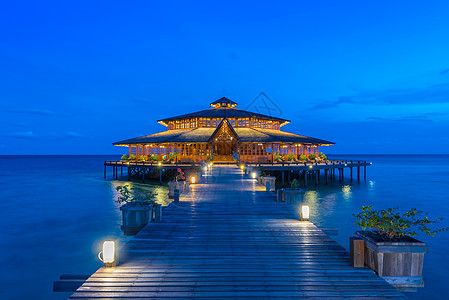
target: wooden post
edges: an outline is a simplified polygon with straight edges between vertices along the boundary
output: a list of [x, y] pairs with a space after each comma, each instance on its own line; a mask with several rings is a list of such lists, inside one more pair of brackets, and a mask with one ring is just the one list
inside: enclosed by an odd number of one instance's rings
[[113, 177], [115, 177], [115, 166], [113, 166]]
[[353, 167], [350, 167], [350, 180], [353, 181]]
[[314, 171], [315, 173], [315, 185], [318, 186], [319, 182], [319, 170]]
[[325, 169], [324, 171], [325, 179], [325, 183], [327, 186], [328, 182], [328, 169]]
[[307, 186], [307, 172], [308, 171], [304, 170], [304, 185]]
[[350, 264], [354, 267], [359, 267], [363, 268], [364, 266], [364, 249], [365, 245], [364, 243], [365, 241], [361, 238], [351, 237], [349, 238], [350, 242]]
[[159, 184], [162, 185], [162, 168], [163, 167], [159, 168]]
[[288, 172], [288, 181], [289, 185], [291, 181], [291, 176], [290, 172], [291, 174], [290, 170], [286, 171]]
[[366, 182], [366, 164], [364, 167], [364, 179]]
[[282, 171], [282, 185], [284, 188], [284, 173], [286, 172]]
[[121, 176], [123, 176], [123, 166], [121, 166]]
[[159, 222], [162, 221], [162, 205], [160, 204], [156, 204], [153, 206], [154, 214], [154, 220], [155, 222]]
[[142, 166], [142, 180], [143, 184], [145, 181], [144, 182], [145, 178], [145, 170]]
[[116, 164], [115, 169], [115, 178], [117, 181], [118, 177], [118, 167]]
[[360, 180], [360, 165], [358, 165], [357, 168], [357, 178], [359, 182]]
[[106, 165], [104, 165], [104, 179], [106, 179]]
[[174, 202], [179, 202], [180, 193], [179, 189], [175, 189], [174, 192]]

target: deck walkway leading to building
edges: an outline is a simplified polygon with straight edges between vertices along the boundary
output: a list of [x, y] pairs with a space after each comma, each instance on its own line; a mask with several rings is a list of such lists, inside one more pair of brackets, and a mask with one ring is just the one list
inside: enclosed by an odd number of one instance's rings
[[191, 192], [184, 196], [178, 204], [173, 203], [165, 209], [162, 222], [149, 224], [121, 250], [121, 266], [114, 268], [100, 268], [72, 295], [70, 299], [115, 299], [126, 298], [163, 299], [256, 299], [267, 298], [271, 299], [300, 297], [305, 298], [355, 298], [359, 299], [374, 298], [405, 298], [402, 294], [368, 269], [350, 267], [348, 252], [311, 223], [298, 221], [298, 212], [294, 204], [276, 203], [274, 194], [257, 185], [253, 179], [245, 178], [241, 171], [231, 166], [217, 166], [205, 179], [206, 183], [192, 186]]

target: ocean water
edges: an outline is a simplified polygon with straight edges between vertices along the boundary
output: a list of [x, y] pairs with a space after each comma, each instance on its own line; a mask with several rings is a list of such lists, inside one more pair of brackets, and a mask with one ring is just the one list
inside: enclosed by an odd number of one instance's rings
[[[110, 236], [120, 236], [123, 243], [129, 239], [120, 232], [121, 219], [119, 206], [114, 200], [116, 196], [115, 186], [125, 183], [112, 180], [110, 172], [108, 181], [103, 179], [103, 161], [119, 158], [115, 156], [0, 156], [0, 225], [1, 229], [0, 240], [0, 283], [0, 299], [67, 299], [68, 293], [52, 293], [52, 282], [58, 279], [60, 274], [92, 274], [101, 264], [96, 257], [103, 239]], [[333, 183], [326, 186], [309, 186], [304, 197], [311, 209], [311, 221], [319, 226], [338, 228], [338, 235], [332, 237], [348, 249], [348, 238], [357, 230], [352, 215], [363, 205], [371, 205], [376, 208], [399, 207], [404, 210], [413, 207], [430, 212], [430, 217], [445, 217], [441, 226], [449, 226], [449, 155], [347, 155], [334, 155], [329, 158], [366, 160], [374, 163], [368, 168], [367, 181], [350, 181], [347, 172], [344, 183]], [[447, 280], [449, 273], [449, 259], [446, 253], [449, 249], [449, 233], [441, 233], [432, 239], [422, 235], [417, 238], [424, 241], [431, 247], [425, 257], [424, 266], [425, 287], [419, 289], [417, 293], [406, 293], [411, 299], [446, 299], [449, 294]], [[157, 185], [146, 185], [158, 193], [158, 203], [167, 204], [167, 188]]]

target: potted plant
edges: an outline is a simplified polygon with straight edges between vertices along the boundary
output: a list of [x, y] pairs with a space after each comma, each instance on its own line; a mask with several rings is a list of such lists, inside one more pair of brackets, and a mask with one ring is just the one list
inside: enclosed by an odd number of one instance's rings
[[307, 159], [307, 155], [302, 154], [302, 155], [299, 156], [299, 159], [302, 161], [306, 161]]
[[324, 161], [326, 161], [327, 160], [327, 156], [323, 153], [321, 152], [319, 155], [320, 159]]
[[357, 231], [355, 236], [364, 240], [364, 258], [365, 264], [372, 269], [381, 277], [394, 286], [401, 288], [411, 288], [422, 287], [424, 284], [422, 274], [424, 255], [428, 249], [425, 243], [413, 238], [418, 235], [418, 230], [429, 236], [433, 236], [437, 233], [449, 230], [449, 228], [444, 228], [432, 230], [429, 226], [442, 220], [442, 218], [432, 220], [428, 218], [428, 214], [413, 208], [407, 211], [401, 213], [398, 207], [385, 209], [375, 210], [370, 206], [362, 206], [360, 213], [352, 215], [358, 220], [354, 224], [361, 227], [364, 231]]
[[274, 176], [269, 176], [269, 174], [264, 174], [264, 176], [261, 176], [260, 179], [261, 184], [266, 187], [267, 182], [270, 182], [270, 191], [274, 191], [275, 189], [275, 185], [276, 177]]
[[156, 155], [151, 155], [151, 159], [153, 163], [155, 163], [159, 161], [159, 157]]
[[169, 155], [169, 160], [171, 164], [174, 164], [176, 162], [177, 156], [179, 154], [171, 152]]
[[121, 227], [125, 235], [134, 235], [142, 229], [147, 224], [151, 221], [153, 213], [153, 208], [155, 204], [154, 197], [157, 195], [151, 191], [147, 191], [138, 187], [129, 187], [129, 185], [122, 186], [117, 186], [115, 190], [119, 193], [116, 201], [123, 206], [121, 206], [123, 224]]
[[177, 173], [175, 176], [174, 180], [173, 180], [168, 183], [169, 189], [169, 198], [174, 198], [174, 190], [178, 189], [180, 194], [185, 191], [185, 179], [186, 181], [185, 173], [180, 169], [182, 168], [177, 168]]
[[299, 180], [295, 179], [291, 182], [290, 189], [286, 188], [285, 190], [284, 188], [284, 195], [283, 200], [287, 203], [298, 203], [302, 201], [304, 192], [300, 187]]
[[146, 161], [146, 156], [145, 155], [141, 155], [140, 157], [139, 155], [138, 161], [142, 162]]
[[136, 156], [132, 154], [129, 156], [129, 160], [136, 160]]
[[121, 156], [121, 162], [128, 162], [129, 158], [127, 154], [125, 154]]
[[311, 153], [313, 154], [309, 154], [308, 158], [311, 162], [312, 161], [316, 160], [317, 156], [318, 155]]
[[295, 155], [294, 154], [290, 154], [286, 156], [287, 161], [289, 162], [293, 162], [295, 158]]
[[282, 163], [284, 159], [283, 156], [275, 152], [273, 156], [273, 159], [275, 163]]

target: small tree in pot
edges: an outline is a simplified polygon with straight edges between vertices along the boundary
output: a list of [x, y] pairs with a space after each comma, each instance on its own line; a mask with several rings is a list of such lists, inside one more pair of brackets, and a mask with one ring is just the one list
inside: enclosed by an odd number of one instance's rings
[[365, 241], [364, 258], [365, 264], [372, 269], [380, 276], [393, 285], [400, 288], [411, 288], [422, 287], [424, 284], [422, 274], [424, 254], [427, 253], [428, 248], [424, 243], [413, 238], [418, 235], [418, 230], [429, 236], [433, 236], [437, 233], [449, 230], [449, 228], [431, 229], [430, 226], [440, 222], [442, 218], [432, 220], [428, 218], [428, 214], [413, 208], [405, 212], [399, 212], [399, 207], [377, 210], [373, 210], [371, 206], [362, 206], [362, 212], [353, 215], [357, 220], [354, 224], [360, 226], [364, 231], [357, 231], [355, 236], [361, 238]]
[[304, 192], [300, 187], [299, 180], [295, 179], [291, 182], [290, 189], [284, 189], [284, 199], [286, 203], [297, 203], [301, 202], [303, 198]]
[[155, 204], [155, 200], [154, 199], [157, 194], [151, 191], [147, 191], [138, 187], [129, 187], [129, 185], [122, 186], [117, 186], [116, 189], [119, 194], [117, 200], [118, 203], [123, 205], [119, 208], [122, 212], [123, 224], [121, 228], [124, 232], [125, 235], [134, 235], [142, 229], [147, 224], [151, 221], [153, 213], [153, 208]]
[[182, 170], [181, 168], [177, 168], [177, 173], [173, 181], [168, 182], [169, 190], [169, 198], [174, 198], [174, 190], [178, 189], [180, 194], [184, 192], [185, 190], [185, 182], [186, 178], [185, 174]]

